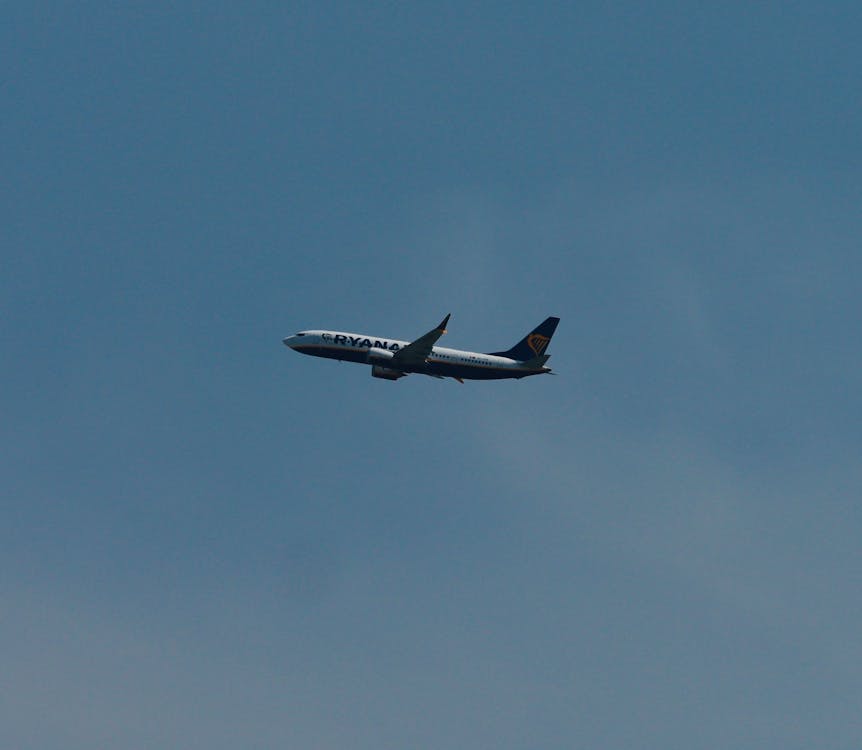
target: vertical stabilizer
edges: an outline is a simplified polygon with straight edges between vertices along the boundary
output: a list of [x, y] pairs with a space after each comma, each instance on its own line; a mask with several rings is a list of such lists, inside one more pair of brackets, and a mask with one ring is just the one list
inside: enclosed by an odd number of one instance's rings
[[534, 360], [543, 356], [560, 320], [558, 317], [549, 317], [509, 350], [489, 353], [493, 356], [501, 356], [523, 362]]

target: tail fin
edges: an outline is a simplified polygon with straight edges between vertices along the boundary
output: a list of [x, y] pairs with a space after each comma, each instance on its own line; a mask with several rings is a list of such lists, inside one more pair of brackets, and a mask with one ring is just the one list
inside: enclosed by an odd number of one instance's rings
[[558, 317], [549, 317], [528, 334], [512, 348], [506, 351], [490, 353], [493, 356], [500, 356], [524, 362], [543, 356], [560, 320]]

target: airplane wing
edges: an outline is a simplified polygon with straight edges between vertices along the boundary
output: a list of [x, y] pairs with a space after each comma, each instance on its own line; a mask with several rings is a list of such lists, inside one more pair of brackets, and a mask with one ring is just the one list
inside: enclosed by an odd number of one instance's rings
[[396, 352], [386, 366], [393, 369], [422, 367], [430, 354], [434, 345], [446, 331], [445, 329], [450, 317], [448, 313], [441, 323], [434, 329], [425, 334]]

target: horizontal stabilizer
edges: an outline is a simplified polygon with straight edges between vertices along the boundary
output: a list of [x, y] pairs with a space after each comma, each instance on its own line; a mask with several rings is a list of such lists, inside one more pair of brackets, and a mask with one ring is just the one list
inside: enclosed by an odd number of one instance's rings
[[530, 360], [523, 362], [524, 367], [532, 369], [541, 369], [550, 358], [550, 355], [541, 355]]

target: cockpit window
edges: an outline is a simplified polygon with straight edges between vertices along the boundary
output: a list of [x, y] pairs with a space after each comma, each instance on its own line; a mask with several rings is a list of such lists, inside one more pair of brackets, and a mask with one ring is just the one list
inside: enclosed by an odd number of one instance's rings
[[306, 335], [305, 332], [300, 332], [295, 334], [297, 335], [295, 336], [302, 336]]

